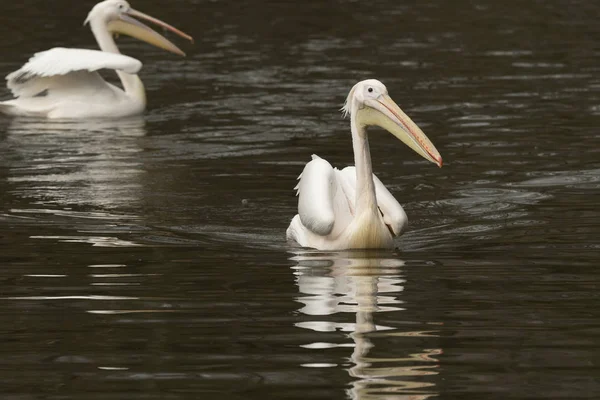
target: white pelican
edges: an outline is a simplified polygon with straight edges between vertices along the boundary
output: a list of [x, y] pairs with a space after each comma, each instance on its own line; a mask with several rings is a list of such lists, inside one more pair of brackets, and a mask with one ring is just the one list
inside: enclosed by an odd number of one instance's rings
[[423, 157], [441, 167], [442, 159], [436, 148], [421, 130], [399, 107], [389, 96], [386, 88], [379, 80], [370, 79], [358, 83], [352, 88], [342, 109], [345, 115], [350, 115], [355, 167], [347, 167], [340, 171], [324, 160], [313, 154], [312, 159], [305, 167], [296, 186], [298, 197], [298, 214], [292, 219], [286, 237], [302, 246], [325, 250], [380, 248], [394, 248], [394, 237], [402, 233], [407, 223], [407, 217], [402, 207], [377, 177], [373, 174], [366, 127], [374, 125], [384, 128], [406, 144]]
[[[55, 48], [35, 54], [23, 67], [7, 76], [7, 86], [16, 98], [11, 100], [0, 102], [0, 112], [11, 115], [35, 116], [39, 117], [80, 119], [85, 118], [114, 118], [141, 114], [146, 106], [145, 90], [141, 80], [136, 74], [143, 66], [139, 60], [120, 54], [112, 35], [125, 34], [180, 55], [186, 55], [177, 46], [136, 19], [141, 19], [154, 23], [187, 39], [193, 39], [189, 36], [168, 24], [135, 10], [125, 0], [106, 0], [95, 5], [84, 22], [89, 24], [99, 46], [102, 51], [70, 48]], [[100, 69], [115, 69], [123, 86], [123, 90], [105, 81], [98, 73]]]

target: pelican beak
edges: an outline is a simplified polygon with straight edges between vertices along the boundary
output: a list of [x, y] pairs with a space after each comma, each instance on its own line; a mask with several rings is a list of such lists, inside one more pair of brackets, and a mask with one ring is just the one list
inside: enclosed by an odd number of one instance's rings
[[410, 147], [416, 152], [426, 159], [442, 167], [442, 157], [429, 139], [422, 131], [400, 108], [387, 94], [383, 94], [376, 99], [368, 99], [364, 102], [367, 107], [365, 107], [358, 111], [362, 114], [360, 118], [361, 122], [366, 125], [377, 125], [391, 133]]
[[146, 42], [152, 45], [185, 57], [185, 53], [170, 41], [141, 22], [137, 19], [141, 19], [155, 24], [180, 36], [185, 39], [190, 40], [193, 44], [193, 38], [174, 27], [164, 22], [136, 10], [131, 9], [122, 14], [118, 20], [111, 21], [108, 25], [109, 31], [115, 34], [125, 34]]

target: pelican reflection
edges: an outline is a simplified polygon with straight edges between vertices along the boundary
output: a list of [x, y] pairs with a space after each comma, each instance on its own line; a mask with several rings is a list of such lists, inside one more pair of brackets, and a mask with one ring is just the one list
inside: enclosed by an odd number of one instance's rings
[[[350, 357], [351, 365], [348, 371], [353, 380], [347, 394], [350, 399], [425, 399], [439, 395], [433, 379], [428, 377], [439, 374], [437, 355], [443, 352], [438, 348], [415, 348], [407, 351], [412, 338], [437, 338], [435, 331], [416, 330], [407, 331], [389, 322], [383, 325], [376, 323], [378, 313], [395, 313], [394, 318], [402, 314], [406, 306], [401, 296], [407, 283], [402, 274], [404, 261], [389, 253], [355, 252], [328, 253], [309, 251], [298, 251], [292, 259], [298, 264], [293, 267], [300, 296], [296, 299], [303, 305], [299, 311], [306, 315], [313, 316], [314, 320], [299, 322], [296, 326], [318, 332], [347, 331], [353, 343], [313, 343], [302, 346], [308, 349], [320, 349], [324, 351], [332, 347], [354, 347]], [[353, 320], [341, 322], [339, 315], [333, 320], [330, 316], [340, 314], [353, 314]]]
[[81, 205], [114, 208], [125, 205], [129, 206], [138, 202], [142, 187], [141, 181], [144, 171], [140, 158], [141, 148], [139, 142], [141, 137], [146, 136], [145, 121], [140, 117], [126, 119], [77, 121], [61, 120], [45, 120], [22, 118], [13, 119], [7, 129], [7, 136], [3, 143], [9, 147], [5, 153], [8, 157], [9, 174], [7, 178], [13, 188], [12, 192], [20, 197], [29, 199], [35, 204], [66, 206]]

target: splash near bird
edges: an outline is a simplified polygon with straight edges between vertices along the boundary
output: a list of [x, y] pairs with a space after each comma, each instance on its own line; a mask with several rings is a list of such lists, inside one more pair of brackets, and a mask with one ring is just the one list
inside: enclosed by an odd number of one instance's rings
[[407, 224], [407, 217], [402, 207], [373, 173], [366, 127], [374, 125], [387, 130], [423, 157], [441, 167], [442, 159], [436, 148], [421, 130], [399, 107], [390, 97], [385, 86], [378, 80], [370, 79], [358, 83], [351, 89], [343, 109], [345, 115], [350, 115], [355, 166], [339, 170], [333, 167], [325, 160], [314, 155], [301, 174], [296, 188], [298, 196], [298, 213], [292, 220], [287, 230], [286, 238], [302, 246], [325, 250], [394, 248], [394, 238], [403, 232]]
[[[146, 97], [144, 85], [137, 75], [143, 64], [138, 60], [121, 54], [114, 40], [114, 36], [120, 34], [128, 35], [184, 57], [184, 52], [167, 39], [144, 24], [140, 20], [151, 22], [184, 38], [193, 41], [191, 37], [168, 24], [134, 9], [125, 0], [107, 0], [96, 4], [83, 24], [89, 24], [101, 51], [60, 47], [37, 53], [21, 68], [7, 76], [7, 86], [16, 98], [11, 100], [0, 102], [0, 112], [10, 115], [42, 117], [56, 119], [114, 118], [143, 114], [146, 106]], [[105, 81], [97, 71], [101, 69], [111, 69], [116, 71], [122, 84], [123, 90]]]

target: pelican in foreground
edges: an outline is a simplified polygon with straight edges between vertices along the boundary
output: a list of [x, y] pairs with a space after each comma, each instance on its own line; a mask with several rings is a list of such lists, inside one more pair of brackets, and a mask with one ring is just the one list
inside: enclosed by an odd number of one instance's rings
[[325, 250], [384, 248], [394, 248], [394, 238], [403, 232], [407, 224], [407, 217], [402, 207], [377, 177], [373, 174], [366, 127], [375, 125], [387, 130], [423, 157], [441, 167], [442, 159], [436, 148], [422, 131], [399, 107], [390, 97], [385, 86], [377, 80], [369, 79], [358, 83], [352, 88], [342, 109], [345, 115], [350, 115], [355, 167], [347, 167], [340, 171], [325, 160], [314, 155], [301, 174], [296, 189], [299, 197], [297, 214], [292, 220], [285, 236], [301, 246]]
[[[37, 53], [21, 68], [7, 76], [7, 86], [16, 98], [11, 100], [0, 102], [0, 112], [10, 115], [43, 117], [56, 119], [111, 118], [125, 117], [143, 113], [146, 106], [146, 97], [144, 85], [137, 75], [143, 64], [137, 59], [120, 54], [113, 37], [119, 34], [128, 35], [184, 57], [184, 52], [167, 39], [144, 24], [140, 20], [148, 21], [191, 41], [191, 37], [168, 24], [134, 9], [125, 0], [107, 0], [97, 4], [90, 12], [84, 24], [89, 24], [101, 51], [60, 47]], [[98, 73], [100, 69], [114, 69], [120, 78], [123, 90], [105, 81]]]

